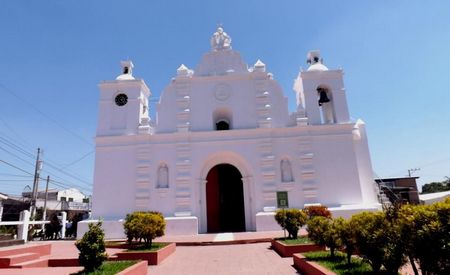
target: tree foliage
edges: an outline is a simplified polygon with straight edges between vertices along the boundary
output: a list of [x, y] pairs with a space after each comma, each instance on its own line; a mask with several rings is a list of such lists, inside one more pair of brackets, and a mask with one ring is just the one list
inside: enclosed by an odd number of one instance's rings
[[280, 226], [284, 229], [288, 231], [289, 237], [289, 238], [293, 239], [297, 239], [299, 229], [304, 225], [305, 225], [307, 217], [304, 211], [297, 209], [282, 209], [277, 211], [275, 215], [275, 219]]
[[357, 229], [350, 221], [340, 217], [336, 219], [337, 226], [338, 230], [338, 234], [340, 238], [345, 252], [347, 257], [347, 264], [351, 264], [351, 256], [355, 253], [357, 244], [356, 241], [356, 233]]
[[89, 230], [85, 233], [81, 239], [76, 242], [76, 246], [79, 251], [79, 262], [84, 268], [86, 272], [91, 272], [97, 269], [102, 265], [103, 261], [107, 259], [106, 248], [105, 250], [104, 232], [101, 227], [102, 223], [101, 221], [96, 224], [92, 223], [89, 224]]
[[433, 182], [425, 184], [422, 187], [422, 194], [431, 193], [441, 192], [448, 191], [450, 190], [450, 180], [448, 177], [447, 179], [441, 182]]
[[307, 225], [308, 237], [316, 243], [322, 245], [329, 247], [330, 251], [331, 257], [335, 257], [335, 250], [342, 246], [342, 242], [339, 234], [340, 230], [341, 223], [341, 219], [334, 220], [321, 216], [317, 216], [308, 220]]
[[124, 225], [124, 230], [127, 237], [127, 241], [131, 244], [133, 240], [140, 242], [144, 241], [146, 247], [151, 247], [153, 239], [164, 235], [165, 228], [166, 224], [164, 218], [162, 214], [158, 212], [134, 212], [131, 214], [127, 214]]
[[450, 199], [431, 205], [420, 205], [416, 206], [408, 205], [404, 206], [400, 211], [400, 226], [404, 235], [409, 239], [406, 247], [408, 253], [412, 258], [417, 260], [423, 273], [432, 274], [450, 274]]
[[304, 208], [304, 210], [308, 217], [310, 219], [314, 217], [319, 216], [327, 218], [331, 218], [332, 216], [331, 212], [330, 212], [326, 206], [318, 205], [312, 205]]
[[361, 254], [369, 263], [375, 273], [379, 273], [381, 267], [383, 262], [384, 250], [384, 245], [387, 243], [388, 239], [385, 232], [387, 225], [383, 212], [362, 212], [351, 217], [351, 223], [357, 228], [356, 235], [356, 241], [358, 249]]

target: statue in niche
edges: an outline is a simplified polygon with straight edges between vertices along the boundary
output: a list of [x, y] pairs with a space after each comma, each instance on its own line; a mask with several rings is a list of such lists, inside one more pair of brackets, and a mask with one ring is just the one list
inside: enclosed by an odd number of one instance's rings
[[284, 159], [281, 162], [280, 167], [281, 165], [281, 181], [284, 182], [294, 182], [293, 177], [291, 165], [289, 161], [290, 160]]
[[169, 186], [169, 178], [168, 168], [166, 164], [161, 164], [158, 170], [157, 187], [158, 188], [168, 188]]
[[224, 32], [222, 27], [218, 27], [216, 32], [213, 35], [211, 39], [211, 46], [214, 51], [226, 50], [230, 50], [231, 48], [231, 37], [225, 32]]

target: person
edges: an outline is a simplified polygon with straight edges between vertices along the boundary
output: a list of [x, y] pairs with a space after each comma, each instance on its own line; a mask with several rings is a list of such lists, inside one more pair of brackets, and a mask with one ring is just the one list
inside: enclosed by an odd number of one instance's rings
[[231, 37], [225, 32], [224, 32], [222, 27], [218, 27], [216, 32], [213, 35], [211, 39], [211, 45], [214, 51], [222, 50], [227, 50], [231, 49]]

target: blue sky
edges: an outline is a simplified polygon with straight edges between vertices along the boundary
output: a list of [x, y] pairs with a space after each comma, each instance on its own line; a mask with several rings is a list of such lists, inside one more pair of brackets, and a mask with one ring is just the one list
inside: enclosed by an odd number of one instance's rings
[[174, 75], [181, 62], [194, 69], [203, 53], [209, 50], [209, 38], [220, 22], [233, 40], [233, 49], [238, 50], [250, 66], [260, 58], [283, 88], [292, 112], [295, 107], [295, 98], [292, 89], [293, 81], [301, 67], [305, 68], [306, 53], [312, 49], [320, 49], [326, 65], [330, 68], [342, 67], [345, 72], [345, 82], [351, 116], [366, 121], [374, 171], [381, 177], [405, 176], [410, 168], [421, 168], [414, 175], [420, 176], [419, 184], [434, 181], [440, 181], [450, 174], [450, 107], [449, 72], [447, 68], [450, 61], [450, 1], [173, 1], [3, 1], [0, 5], [0, 93], [2, 100], [0, 111], [0, 159], [25, 171], [0, 163], [0, 192], [18, 194], [28, 185], [32, 185], [33, 164], [37, 146], [44, 150], [42, 178], [50, 175], [55, 184], [76, 185], [88, 193], [91, 189], [94, 158], [94, 139], [97, 120], [98, 82], [113, 79], [120, 73], [119, 61], [129, 58], [135, 63], [134, 75], [144, 79], [156, 98]]

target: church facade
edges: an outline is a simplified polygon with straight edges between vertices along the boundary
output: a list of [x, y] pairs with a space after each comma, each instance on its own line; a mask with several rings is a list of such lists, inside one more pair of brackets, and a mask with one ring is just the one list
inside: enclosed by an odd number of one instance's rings
[[287, 98], [271, 73], [267, 72], [265, 64], [259, 60], [250, 68], [231, 46], [231, 38], [219, 27], [211, 39], [211, 51], [205, 53], [195, 71], [181, 64], [176, 74], [162, 93], [156, 107], [156, 118], [149, 118], [149, 103], [150, 89], [143, 80], [133, 77], [133, 65], [131, 61], [121, 62], [123, 72], [114, 80], [101, 82], [96, 147], [93, 198], [93, 218], [103, 218], [107, 236], [116, 237], [123, 235], [120, 220], [133, 211], [161, 211], [167, 220], [166, 234], [193, 234], [211, 232], [261, 231], [279, 229], [273, 217], [282, 197], [285, 204], [292, 208], [302, 208], [306, 205], [319, 204], [327, 206], [337, 215], [347, 216], [359, 211], [379, 209], [364, 122], [350, 120], [342, 69], [331, 70], [324, 65], [317, 50], [308, 53], [309, 69], [300, 72], [293, 85], [297, 100], [297, 110], [289, 114]]

